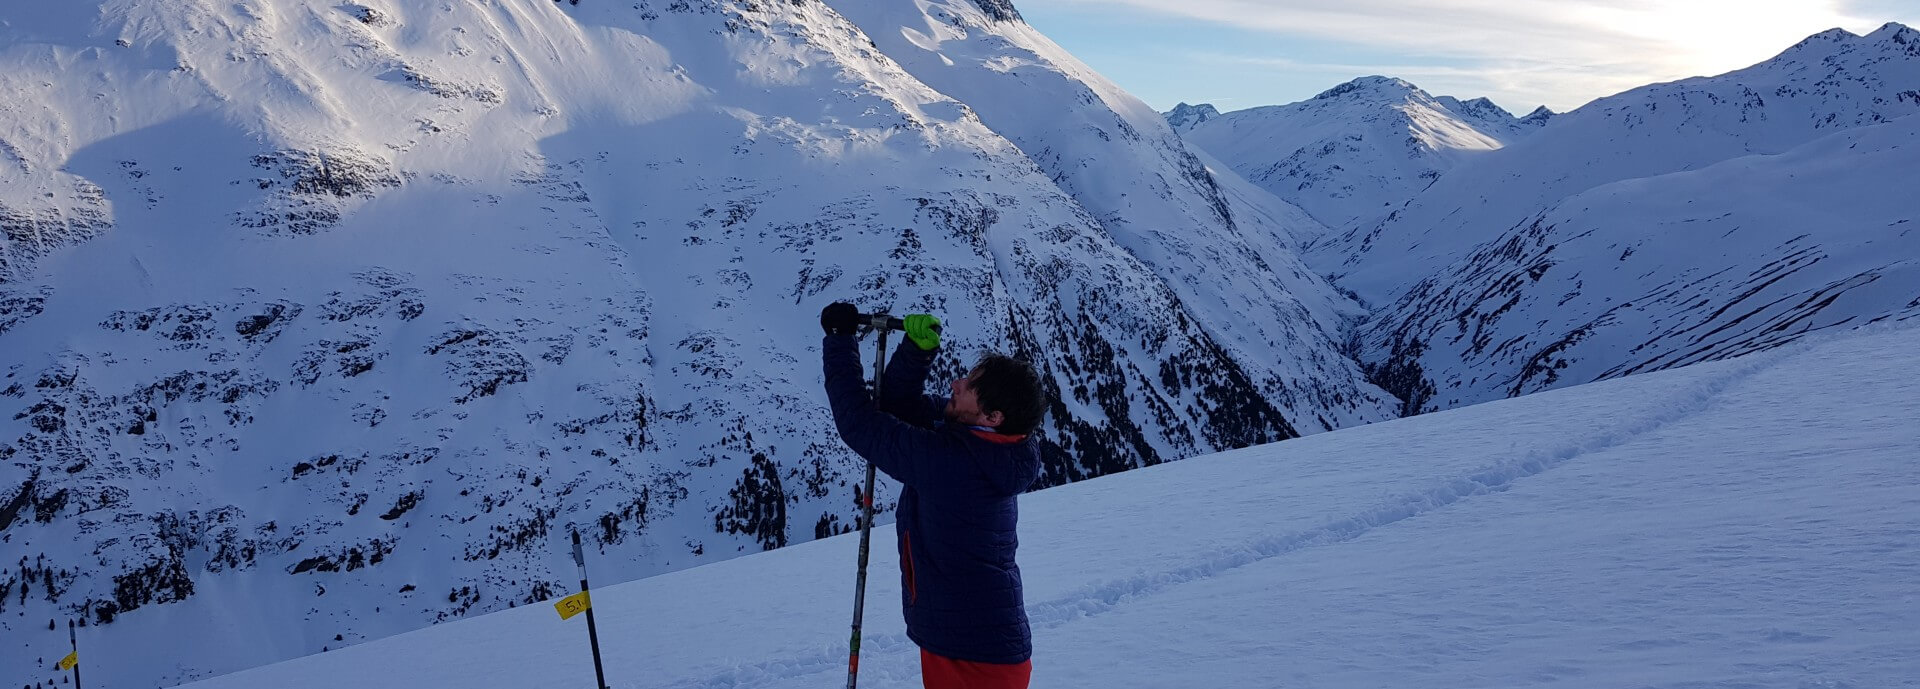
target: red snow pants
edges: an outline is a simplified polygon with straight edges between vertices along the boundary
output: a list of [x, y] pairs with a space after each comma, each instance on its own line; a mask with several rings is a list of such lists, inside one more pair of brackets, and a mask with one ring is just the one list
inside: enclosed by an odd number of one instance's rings
[[1031, 660], [1016, 664], [997, 664], [957, 660], [934, 654], [922, 649], [921, 654], [924, 689], [1028, 689], [1032, 667]]

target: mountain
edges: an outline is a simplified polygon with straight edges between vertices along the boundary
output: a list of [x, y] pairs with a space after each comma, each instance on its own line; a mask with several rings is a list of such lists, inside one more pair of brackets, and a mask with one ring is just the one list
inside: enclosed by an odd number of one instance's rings
[[[1040, 38], [1004, 1], [779, 3], [733, 0], [472, 4], [98, 0], [35, 5], [0, 26], [0, 362], [0, 543], [0, 667], [28, 667], [44, 650], [26, 634], [78, 617], [92, 641], [119, 649], [88, 676], [107, 685], [172, 683], [378, 638], [463, 616], [547, 600], [578, 577], [550, 545], [579, 528], [608, 584], [841, 533], [854, 527], [860, 464], [835, 437], [819, 387], [816, 313], [830, 301], [943, 316], [949, 342], [935, 375], [956, 377], [984, 347], [1029, 355], [1058, 394], [1043, 440], [1048, 485], [1390, 417], [1395, 404], [1342, 352], [1341, 330], [1362, 312], [1295, 255], [1312, 221], [1201, 162], [1154, 113]], [[155, 636], [218, 628], [232, 637], [199, 646], [151, 644]], [[1044, 109], [1058, 124], [1028, 123], [1029, 109]]]
[[1403, 80], [1370, 75], [1347, 82], [1300, 103], [1219, 113], [1210, 105], [1178, 107], [1165, 116], [1188, 142], [1209, 152], [1242, 176], [1290, 203], [1297, 204], [1337, 232], [1380, 218], [1428, 186], [1448, 170], [1477, 155], [1506, 146], [1534, 132], [1553, 115], [1543, 107], [1526, 118], [1516, 118], [1484, 97], [1465, 101], [1446, 96], [1436, 97]]
[[1469, 123], [1477, 130], [1489, 133], [1504, 142], [1510, 140], [1517, 135], [1523, 135], [1544, 124], [1555, 114], [1544, 106], [1539, 106], [1525, 117], [1516, 117], [1487, 98], [1483, 97], [1463, 101], [1450, 96], [1438, 96], [1433, 99], [1458, 118]]
[[1444, 177], [1381, 222], [1359, 226], [1311, 246], [1309, 260], [1338, 274], [1340, 283], [1375, 303], [1397, 299], [1435, 267], [1465, 255], [1472, 247], [1569, 196], [1611, 182], [1696, 169], [1741, 156], [1781, 153], [1841, 129], [1885, 122], [1920, 111], [1920, 32], [1897, 23], [1862, 37], [1837, 29], [1810, 37], [1768, 61], [1735, 72], [1647, 86], [1596, 101], [1552, 119], [1552, 125], [1501, 150], [1498, 155], [1482, 155]]
[[1692, 171], [1611, 183], [1570, 197], [1475, 249], [1471, 255], [1424, 279], [1361, 332], [1366, 353], [1384, 363], [1377, 375], [1389, 385], [1403, 385], [1410, 413], [1526, 394], [1547, 388], [1765, 351], [1815, 331], [1920, 317], [1920, 201], [1907, 192], [1909, 171], [1920, 169], [1920, 117], [1910, 116], [1888, 123], [1845, 130], [1778, 155], [1746, 156]]
[[1212, 104], [1203, 104], [1196, 106], [1181, 102], [1165, 114], [1168, 124], [1177, 130], [1185, 130], [1211, 119], [1221, 116], [1219, 112]]
[[[1920, 331], [1883, 326], [1872, 332], [1804, 342], [1759, 355], [1553, 391], [1157, 466], [1023, 496], [1020, 559], [1036, 646], [1035, 686], [1147, 688], [1181, 686], [1461, 687], [1467, 685], [1897, 687], [1920, 672], [1920, 604], [1910, 596], [1919, 565], [1920, 493], [1912, 449], [1920, 440]], [[587, 560], [609, 686], [818, 688], [844, 682], [855, 540], [842, 536], [615, 586], [601, 586], [600, 559]], [[585, 625], [542, 605], [497, 613], [193, 684], [192, 689], [324, 689], [349, 684], [471, 687], [594, 686]], [[919, 687], [917, 648], [903, 634], [894, 548], [874, 552], [859, 673], [862, 688]], [[66, 652], [65, 632], [41, 631], [49, 659]], [[82, 633], [82, 658], [101, 658], [107, 651]]]
[[1650, 86], [1603, 99], [1557, 118], [1538, 134], [1455, 169], [1383, 222], [1319, 242], [1310, 249], [1316, 265], [1375, 305], [1374, 314], [1357, 335], [1357, 348], [1375, 380], [1406, 401], [1405, 414], [1440, 409], [1564, 385], [1764, 350], [1813, 331], [1920, 316], [1915, 266], [1920, 266], [1919, 201], [1905, 191], [1907, 171], [1920, 167], [1920, 32], [1892, 23], [1865, 38], [1839, 31], [1818, 34], [1765, 63], [1724, 75]]

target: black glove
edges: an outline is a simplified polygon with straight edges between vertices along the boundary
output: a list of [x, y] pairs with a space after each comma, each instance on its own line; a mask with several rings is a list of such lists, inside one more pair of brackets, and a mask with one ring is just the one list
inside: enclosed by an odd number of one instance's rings
[[855, 335], [859, 324], [859, 311], [853, 304], [842, 302], [836, 302], [829, 305], [822, 310], [820, 319], [822, 327], [825, 333], [831, 335]]

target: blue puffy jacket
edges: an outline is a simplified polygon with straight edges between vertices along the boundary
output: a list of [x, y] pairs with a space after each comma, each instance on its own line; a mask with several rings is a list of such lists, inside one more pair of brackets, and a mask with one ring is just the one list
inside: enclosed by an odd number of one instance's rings
[[946, 397], [922, 394], [933, 354], [903, 341], [883, 375], [884, 407], [876, 405], [864, 384], [857, 340], [851, 335], [826, 335], [823, 344], [825, 383], [838, 431], [849, 447], [903, 485], [895, 515], [902, 574], [903, 607], [909, 637], [924, 650], [951, 659], [1015, 665], [1031, 658], [1031, 639], [1016, 557], [1017, 497], [1038, 478], [1040, 467], [1036, 441], [1029, 436], [1005, 436], [943, 421]]

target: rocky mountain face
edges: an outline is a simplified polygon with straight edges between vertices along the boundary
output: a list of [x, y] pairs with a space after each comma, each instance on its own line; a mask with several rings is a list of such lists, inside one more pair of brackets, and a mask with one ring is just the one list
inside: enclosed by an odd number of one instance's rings
[[1654, 85], [1606, 98], [1555, 119], [1539, 133], [1452, 171], [1384, 221], [1315, 244], [1310, 258], [1377, 307], [1355, 343], [1374, 380], [1406, 401], [1405, 414], [1441, 409], [1571, 384], [1765, 350], [1817, 331], [1920, 317], [1920, 238], [1910, 229], [1920, 221], [1920, 201], [1905, 190], [1920, 161], [1920, 31], [1891, 23], [1866, 37], [1835, 30], [1816, 35], [1767, 62], [1725, 75]]
[[1464, 101], [1450, 96], [1438, 96], [1433, 99], [1461, 119], [1468, 122], [1478, 130], [1509, 140], [1516, 135], [1523, 135], [1545, 124], [1556, 114], [1544, 106], [1538, 106], [1526, 116], [1517, 118], [1485, 97], [1476, 98]]
[[1371, 76], [1344, 83], [1303, 102], [1219, 113], [1210, 105], [1176, 107], [1164, 117], [1189, 142], [1215, 156], [1239, 174], [1277, 196], [1304, 209], [1337, 232], [1379, 219], [1423, 190], [1450, 169], [1475, 156], [1506, 146], [1539, 129], [1553, 114], [1542, 106], [1526, 118], [1516, 118], [1484, 97], [1465, 101], [1447, 96], [1436, 97], [1401, 79]]
[[[0, 425], [0, 667], [39, 667], [65, 653], [60, 619], [82, 619], [95, 682], [165, 685], [568, 593], [577, 575], [562, 543], [575, 528], [589, 540], [595, 581], [621, 581], [846, 531], [854, 526], [860, 463], [836, 439], [819, 388], [817, 311], [831, 301], [943, 316], [949, 343], [935, 376], [957, 376], [983, 348], [1031, 357], [1057, 396], [1044, 436], [1047, 485], [1392, 416], [1399, 402], [1368, 382], [1339, 340], [1360, 309], [1299, 260], [1299, 238], [1321, 232], [1310, 219], [1186, 148], [1156, 114], [1056, 48], [1000, 0], [936, 2], [698, 0], [476, 4], [88, 0], [20, 11], [0, 28]], [[193, 644], [142, 643], [189, 632]]]
[[971, 0], [974, 6], [990, 20], [996, 22], [1018, 22], [1024, 20], [1010, 0]]
[[1196, 106], [1181, 102], [1165, 114], [1168, 124], [1178, 131], [1188, 130], [1197, 125], [1220, 115], [1219, 111], [1211, 104], [1203, 104]]

